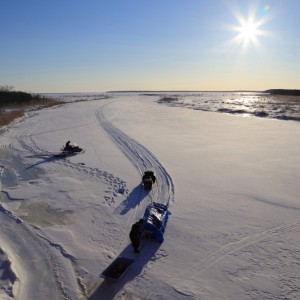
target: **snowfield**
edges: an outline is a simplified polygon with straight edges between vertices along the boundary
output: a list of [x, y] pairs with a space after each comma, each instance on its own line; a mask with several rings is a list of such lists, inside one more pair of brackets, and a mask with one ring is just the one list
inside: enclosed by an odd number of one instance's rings
[[[201, 111], [158, 104], [159, 95], [111, 94], [107, 96], [91, 97], [88, 101], [70, 102], [62, 106], [29, 113], [27, 117], [10, 125], [0, 137], [1, 221], [0, 251], [0, 299], [168, 299], [300, 299], [300, 126], [299, 122], [253, 118]], [[147, 206], [154, 201], [167, 205], [171, 213], [162, 244], [143, 238], [140, 254], [134, 255], [128, 235], [132, 224], [142, 217]], [[100, 277], [101, 272], [118, 256], [135, 257], [135, 263], [119, 281], [111, 282]], [[84, 153], [64, 158], [50, 157], [54, 153], [58, 153], [68, 139], [84, 149]], [[142, 173], [150, 168], [156, 172], [157, 181], [150, 193], [141, 186]]]

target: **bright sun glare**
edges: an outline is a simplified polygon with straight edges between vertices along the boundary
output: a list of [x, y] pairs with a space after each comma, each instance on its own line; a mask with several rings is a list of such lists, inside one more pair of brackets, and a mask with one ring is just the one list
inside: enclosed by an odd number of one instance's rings
[[260, 24], [259, 21], [255, 21], [254, 19], [250, 19], [246, 20], [242, 18], [240, 18], [240, 26], [236, 27], [236, 32], [237, 30], [238, 34], [235, 38], [235, 42], [244, 46], [242, 47], [247, 47], [250, 42], [257, 46], [258, 46], [259, 42], [258, 40], [258, 36], [261, 35], [261, 31], [259, 29]]
[[259, 18], [255, 17], [256, 13], [253, 9], [251, 13], [250, 11], [248, 18], [245, 18], [240, 12], [236, 11], [233, 12], [235, 17], [239, 24], [239, 25], [229, 27], [229, 30], [237, 32], [237, 35], [232, 39], [231, 43], [235, 45], [240, 45], [244, 51], [252, 43], [257, 49], [260, 45], [259, 37], [267, 34], [259, 28], [265, 23], [266, 23], [270, 16], [266, 14], [269, 10], [271, 6], [265, 6], [262, 10], [263, 15]]
[[258, 33], [257, 26], [258, 28], [257, 24], [251, 22], [247, 22], [247, 23], [241, 25], [240, 29], [241, 35], [242, 38], [247, 41], [251, 40], [255, 40]]

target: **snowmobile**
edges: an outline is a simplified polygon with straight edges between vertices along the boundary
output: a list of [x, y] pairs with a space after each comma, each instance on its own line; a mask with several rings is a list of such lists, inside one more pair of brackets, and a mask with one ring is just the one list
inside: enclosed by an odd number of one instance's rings
[[84, 150], [75, 144], [73, 145], [65, 146], [61, 149], [63, 153], [64, 152], [68, 152], [73, 153], [81, 152]]
[[142, 183], [145, 189], [146, 190], [150, 190], [152, 189], [152, 185], [155, 183], [156, 179], [155, 175], [153, 171], [145, 171], [143, 176], [142, 179]]
[[75, 144], [70, 144], [70, 142], [67, 142], [66, 145], [64, 145], [61, 149], [62, 152], [59, 154], [62, 156], [70, 154], [74, 154], [78, 153], [83, 152], [83, 149], [78, 146]]

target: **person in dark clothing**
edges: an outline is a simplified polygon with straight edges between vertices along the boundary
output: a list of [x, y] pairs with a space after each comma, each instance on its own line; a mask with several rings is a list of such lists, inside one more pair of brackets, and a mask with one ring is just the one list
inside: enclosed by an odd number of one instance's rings
[[139, 251], [140, 241], [142, 236], [143, 224], [143, 219], [140, 219], [139, 221], [132, 225], [132, 227], [129, 236], [131, 241], [132, 247], [133, 247], [135, 252], [138, 253]]
[[152, 185], [155, 183], [156, 179], [156, 178], [153, 171], [145, 171], [143, 176], [142, 179], [142, 184], [143, 184], [145, 189], [147, 190], [151, 190], [152, 189]]
[[69, 150], [70, 146], [70, 141], [67, 141], [66, 146], [65, 144], [65, 149], [68, 150]]
[[142, 179], [143, 180], [147, 179], [151, 179], [154, 184], [156, 180], [156, 178], [153, 171], [146, 171], [143, 176]]

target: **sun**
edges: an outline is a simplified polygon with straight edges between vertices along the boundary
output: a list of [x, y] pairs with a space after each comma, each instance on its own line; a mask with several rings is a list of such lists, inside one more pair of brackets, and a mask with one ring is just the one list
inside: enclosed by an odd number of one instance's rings
[[257, 47], [259, 46], [259, 42], [258, 37], [264, 33], [260, 30], [261, 22], [258, 20], [253, 19], [255, 18], [250, 18], [246, 19], [240, 16], [238, 20], [239, 20], [239, 26], [237, 26], [233, 27], [233, 30], [237, 32], [237, 34], [233, 40], [235, 44], [241, 45], [244, 49], [247, 48], [250, 43], [255, 45]]
[[250, 21], [248, 21], [241, 25], [239, 30], [240, 32], [240, 37], [246, 42], [250, 41], [254, 41], [256, 40], [258, 35], [259, 35], [258, 24], [254, 22]]
[[236, 19], [237, 25], [226, 27], [231, 31], [238, 33], [231, 39], [231, 44], [241, 46], [244, 51], [251, 46], [249, 45], [253, 45], [257, 48], [261, 47], [260, 46], [260, 37], [268, 34], [261, 29], [262, 25], [268, 21], [269, 17], [265, 13], [271, 8], [265, 6], [263, 12], [263, 16], [257, 19], [257, 13], [255, 13], [255, 10], [249, 11], [248, 17], [244, 17], [239, 11], [234, 11], [233, 14]]

